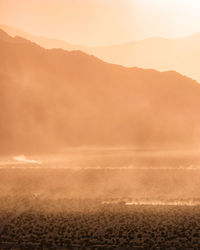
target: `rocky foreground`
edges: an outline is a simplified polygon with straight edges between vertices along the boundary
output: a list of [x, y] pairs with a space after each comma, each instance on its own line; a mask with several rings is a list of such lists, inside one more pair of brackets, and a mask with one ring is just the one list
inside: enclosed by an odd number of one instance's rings
[[175, 249], [198, 249], [200, 246], [200, 206], [169, 206], [160, 205], [156, 206], [148, 205], [126, 205], [122, 202], [112, 204], [103, 202], [101, 200], [87, 199], [82, 200], [76, 199], [50, 199], [33, 196], [31, 197], [1, 197], [0, 210], [0, 245], [1, 249], [11, 248], [14, 249], [78, 249]]

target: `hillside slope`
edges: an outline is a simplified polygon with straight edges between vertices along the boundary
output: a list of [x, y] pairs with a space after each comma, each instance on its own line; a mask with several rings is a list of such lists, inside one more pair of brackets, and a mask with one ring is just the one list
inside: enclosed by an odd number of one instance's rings
[[0, 30], [0, 91], [1, 95], [0, 102], [0, 149], [2, 153], [27, 151], [34, 152], [50, 151], [68, 146], [93, 145], [131, 145], [135, 147], [144, 147], [176, 145], [191, 147], [198, 145], [200, 118], [198, 114], [200, 107], [200, 85], [196, 82], [173, 71], [160, 73], [154, 70], [147, 70], [136, 68], [127, 68], [106, 63], [94, 57], [79, 51], [70, 52], [59, 49], [48, 50], [22, 38], [13, 38]]

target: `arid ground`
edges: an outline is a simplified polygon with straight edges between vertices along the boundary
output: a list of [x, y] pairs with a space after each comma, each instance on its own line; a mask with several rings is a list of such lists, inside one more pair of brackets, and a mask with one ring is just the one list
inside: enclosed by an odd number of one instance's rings
[[52, 156], [34, 157], [38, 160], [42, 160], [42, 164], [31, 164], [9, 161], [3, 165], [3, 160], [1, 161], [0, 178], [0, 240], [2, 249], [10, 248], [37, 249], [45, 248], [50, 249], [133, 249], [197, 249], [200, 244], [200, 202], [199, 187], [200, 170], [198, 166], [198, 154], [164, 152], [129, 151], [120, 149], [107, 151], [101, 150], [92, 150], [69, 151], [58, 158]]

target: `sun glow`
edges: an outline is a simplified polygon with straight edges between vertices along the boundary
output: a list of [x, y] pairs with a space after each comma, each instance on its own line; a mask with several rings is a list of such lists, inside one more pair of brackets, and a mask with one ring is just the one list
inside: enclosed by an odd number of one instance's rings
[[148, 1], [144, 0], [139, 0], [141, 1], [136, 0], [132, 0], [133, 3], [138, 2], [136, 1], [140, 2], [141, 3], [145, 3], [145, 5], [159, 4], [160, 5], [172, 5], [170, 4], [182, 6], [185, 5], [193, 7], [198, 6], [200, 6], [200, 1], [198, 0], [161, 0], [163, 1], [157, 0], [152, 0]]
[[165, 9], [165, 11], [172, 10], [170, 11], [174, 12], [181, 11], [179, 12], [186, 11], [187, 11], [188, 14], [192, 14], [192, 12], [199, 13], [200, 7], [200, 1], [198, 0], [161, 0], [163, 1], [157, 0], [152, 0], [148, 1], [144, 0], [137, 1], [139, 0], [132, 0], [133, 5], [135, 5], [136, 4], [145, 8], [155, 9], [159, 8], [160, 9]]
[[77, 44], [90, 46], [99, 45], [110, 45], [124, 43], [135, 40], [139, 40], [155, 36], [171, 38], [183, 37], [200, 32], [200, 0], [108, 0], [70, 0], [66, 1], [62, 0], [43, 0], [42, 2], [38, 0], [0, 0], [0, 24], [4, 24], [15, 27], [27, 32], [35, 35], [53, 38], [67, 41], [73, 44]]

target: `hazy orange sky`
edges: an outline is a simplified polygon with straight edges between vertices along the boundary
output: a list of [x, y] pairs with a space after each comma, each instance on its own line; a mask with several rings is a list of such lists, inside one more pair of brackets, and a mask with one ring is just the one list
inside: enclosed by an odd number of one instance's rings
[[134, 40], [142, 39], [153, 36], [172, 37], [180, 37], [189, 35], [200, 31], [200, 0], [0, 0], [0, 23], [16, 27], [33, 34], [53, 38], [61, 39], [75, 44], [92, 45], [102, 45], [117, 44]]

